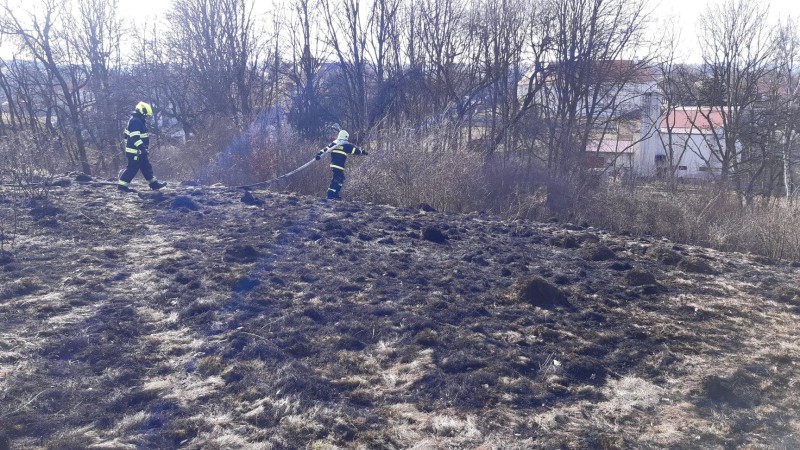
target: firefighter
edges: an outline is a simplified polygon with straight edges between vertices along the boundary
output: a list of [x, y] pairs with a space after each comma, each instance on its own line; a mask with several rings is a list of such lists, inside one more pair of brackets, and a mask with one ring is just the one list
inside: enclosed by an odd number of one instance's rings
[[327, 194], [327, 199], [332, 199], [336, 200], [340, 199], [340, 192], [345, 179], [344, 167], [348, 155], [368, 155], [368, 152], [357, 147], [348, 141], [349, 137], [349, 133], [342, 129], [338, 134], [337, 139], [321, 150], [316, 154], [315, 159], [318, 161], [325, 152], [330, 151], [331, 155], [331, 161], [330, 165], [332, 172], [332, 179]]
[[125, 153], [127, 160], [127, 168], [119, 175], [118, 187], [119, 191], [126, 192], [131, 192], [129, 185], [139, 170], [148, 182], [151, 189], [156, 190], [163, 188], [167, 184], [158, 181], [154, 175], [152, 167], [148, 157], [149, 137], [146, 121], [147, 117], [152, 116], [153, 112], [151, 105], [144, 102], [139, 102], [135, 108], [124, 132], [124, 137], [126, 141]]

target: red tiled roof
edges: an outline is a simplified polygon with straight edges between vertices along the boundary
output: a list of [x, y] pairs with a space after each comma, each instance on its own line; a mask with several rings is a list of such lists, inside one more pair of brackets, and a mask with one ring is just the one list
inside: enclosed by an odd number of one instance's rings
[[671, 128], [674, 129], [690, 129], [703, 130], [722, 129], [724, 125], [722, 111], [720, 107], [680, 107], [673, 110], [662, 120], [661, 127], [663, 129]]
[[[591, 75], [601, 80], [631, 83], [649, 84], [657, 82], [660, 77], [658, 71], [654, 66], [642, 64], [642, 61], [630, 60], [595, 60], [589, 62], [588, 71]], [[547, 68], [544, 72], [548, 81], [553, 81], [559, 76], [560, 66], [567, 63], [560, 62], [554, 62], [548, 64]], [[519, 82], [521, 84], [527, 84], [533, 74], [533, 69], [522, 77]]]

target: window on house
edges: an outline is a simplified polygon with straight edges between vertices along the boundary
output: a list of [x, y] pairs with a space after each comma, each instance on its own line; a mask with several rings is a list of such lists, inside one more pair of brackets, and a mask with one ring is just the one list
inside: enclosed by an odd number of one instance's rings
[[678, 170], [683, 171], [684, 171], [688, 170], [687, 166], [678, 166]]
[[698, 166], [698, 171], [703, 172], [707, 172], [711, 169], [707, 166], [700, 166], [699, 168]]

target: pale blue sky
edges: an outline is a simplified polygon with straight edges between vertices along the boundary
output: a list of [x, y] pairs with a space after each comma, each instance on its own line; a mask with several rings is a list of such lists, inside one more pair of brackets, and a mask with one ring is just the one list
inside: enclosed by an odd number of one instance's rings
[[[674, 17], [681, 31], [681, 54], [679, 59], [695, 62], [700, 61], [700, 49], [697, 37], [698, 17], [711, 5], [731, 0], [650, 0], [655, 12], [654, 26], [656, 27], [655, 34], [667, 26]], [[791, 18], [800, 19], [800, 0], [755, 0], [760, 4], [769, 5], [769, 10], [773, 23]]]
[[[682, 42], [685, 54], [682, 59], [694, 60], [699, 51], [696, 35], [697, 18], [706, 9], [709, 4], [728, 0], [649, 0], [651, 6], [654, 10], [654, 36], [663, 31], [671, 17], [675, 17], [683, 35]], [[120, 16], [151, 20], [162, 15], [170, 8], [171, 0], [119, 0]], [[755, 0], [762, 4], [769, 4], [771, 14], [774, 20], [790, 17], [800, 18], [800, 0]], [[259, 12], [265, 12], [273, 9], [278, 2], [271, 0], [254, 0]], [[20, 2], [22, 8], [28, 9], [32, 7], [31, 0], [10, 0]], [[5, 55], [9, 50], [3, 44], [0, 48], [0, 54]], [[282, 0], [280, 4], [285, 5], [292, 0]]]
[[[725, 0], [650, 0], [650, 6], [654, 9], [655, 27], [661, 29], [670, 17], [676, 17], [684, 34], [684, 39], [694, 43], [696, 39], [696, 24], [697, 18], [710, 4]], [[152, 18], [163, 14], [169, 7], [171, 0], [119, 0], [121, 13], [128, 17], [147, 17]], [[775, 20], [789, 16], [800, 17], [800, 0], [755, 0], [762, 4], [770, 4], [770, 12]], [[265, 11], [273, 9], [276, 2], [272, 0], [255, 0], [256, 7], [261, 11]], [[285, 5], [291, 0], [282, 0], [280, 4]], [[372, 0], [365, 0], [366, 3]]]

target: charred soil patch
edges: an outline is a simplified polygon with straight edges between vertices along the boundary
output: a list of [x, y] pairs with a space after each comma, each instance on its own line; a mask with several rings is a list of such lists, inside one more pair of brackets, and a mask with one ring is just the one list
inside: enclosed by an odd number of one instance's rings
[[[798, 370], [798, 268], [713, 251], [565, 225], [502, 221], [478, 214], [449, 215], [426, 208], [407, 210], [346, 202], [327, 202], [285, 193], [217, 190], [191, 186], [138, 195], [120, 195], [111, 187], [60, 183], [53, 187], [48, 202], [25, 205], [32, 213], [20, 218], [13, 243], [0, 256], [0, 444], [15, 448], [409, 448], [660, 448], [797, 447], [800, 428]], [[0, 203], [0, 220], [12, 213], [12, 205]]]

